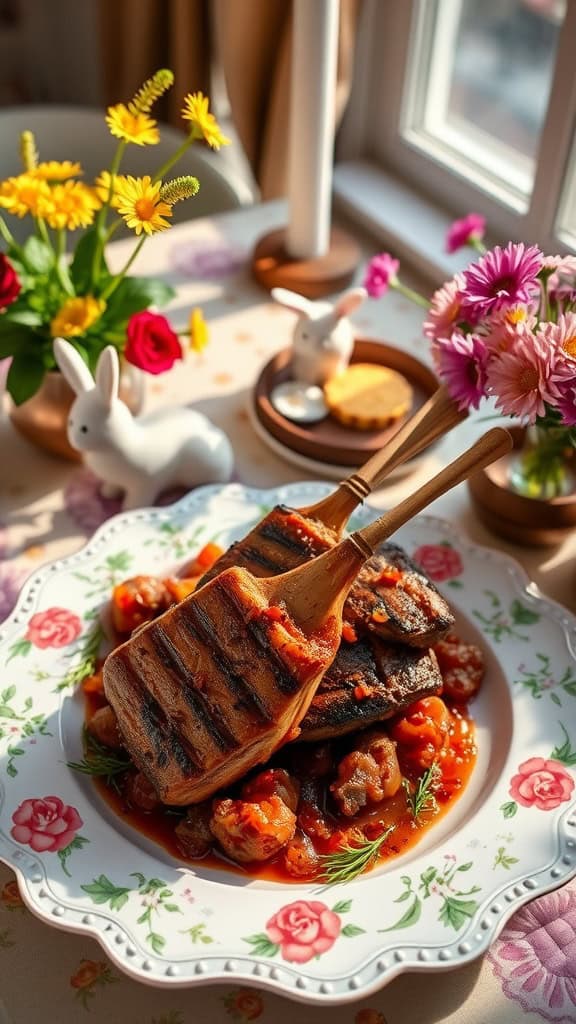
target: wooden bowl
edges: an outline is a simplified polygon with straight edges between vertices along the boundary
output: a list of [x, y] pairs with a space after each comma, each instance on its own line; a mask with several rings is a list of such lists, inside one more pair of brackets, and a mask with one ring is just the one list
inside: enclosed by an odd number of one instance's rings
[[513, 452], [470, 477], [468, 481], [468, 487], [479, 518], [493, 532], [513, 542], [529, 546], [554, 546], [560, 544], [576, 527], [576, 493], [549, 500], [529, 498], [509, 489], [508, 482], [508, 470], [510, 458], [522, 445], [524, 428], [510, 428], [514, 443]]
[[384, 343], [365, 339], [356, 339], [351, 361], [383, 365], [397, 371], [405, 376], [413, 388], [413, 404], [406, 416], [383, 430], [361, 431], [344, 426], [330, 416], [315, 424], [297, 424], [287, 419], [275, 410], [269, 397], [276, 386], [290, 379], [291, 348], [284, 349], [264, 366], [255, 385], [254, 400], [254, 411], [259, 422], [272, 437], [291, 450], [312, 459], [345, 467], [358, 467], [383, 446], [407, 418], [419, 409], [437, 389], [438, 382], [432, 370], [409, 353]]

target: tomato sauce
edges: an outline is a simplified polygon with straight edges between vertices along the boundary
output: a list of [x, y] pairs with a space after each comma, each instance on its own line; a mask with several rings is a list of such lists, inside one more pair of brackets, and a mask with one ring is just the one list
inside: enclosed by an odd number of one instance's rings
[[[325, 804], [321, 814], [330, 827], [330, 836], [313, 838], [314, 847], [320, 855], [336, 852], [355, 825], [362, 830], [367, 839], [376, 838], [392, 824], [394, 829], [379, 851], [379, 856], [372, 867], [403, 853], [417, 844], [452, 807], [466, 787], [475, 765], [476, 755], [474, 724], [467, 706], [446, 702], [449, 718], [447, 741], [436, 759], [441, 771], [441, 778], [434, 792], [436, 807], [415, 821], [409, 807], [404, 788], [375, 808], [359, 813], [352, 819], [334, 811], [334, 804], [328, 811], [330, 776], [324, 783]], [[283, 863], [282, 852], [264, 863], [236, 864], [216, 849], [200, 859], [185, 858], [179, 848], [174, 828], [185, 812], [183, 808], [161, 808], [145, 811], [129, 805], [122, 795], [122, 782], [120, 776], [118, 789], [99, 779], [93, 780], [98, 792], [115, 814], [131, 827], [162, 847], [175, 859], [193, 866], [217, 870], [229, 870], [242, 876], [284, 883], [304, 883], [314, 881], [314, 876], [298, 878], [289, 873]], [[426, 749], [398, 742], [398, 754], [403, 777], [414, 785], [421, 776], [427, 758]], [[107, 704], [102, 692], [89, 692], [85, 694], [87, 723], [97, 710]], [[284, 747], [269, 763], [284, 768], [287, 758], [297, 756], [297, 747]], [[315, 807], [300, 807], [300, 819], [304, 818], [307, 833], [313, 832]], [[341, 741], [334, 741], [334, 749], [353, 746], [353, 736]], [[394, 737], [396, 720], [380, 723]], [[302, 744], [308, 757], [315, 744]], [[432, 749], [427, 760], [431, 763], [435, 758]], [[231, 787], [231, 793], [235, 796], [235, 787]], [[420, 761], [416, 756], [418, 748]]]

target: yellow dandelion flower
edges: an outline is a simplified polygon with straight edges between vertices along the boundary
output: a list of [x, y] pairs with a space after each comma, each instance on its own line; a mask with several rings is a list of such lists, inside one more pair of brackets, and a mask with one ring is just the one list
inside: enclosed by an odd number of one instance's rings
[[196, 138], [203, 138], [212, 148], [217, 150], [223, 145], [228, 145], [231, 140], [224, 136], [214, 115], [209, 112], [209, 99], [200, 92], [185, 96], [182, 112], [183, 119], [189, 121], [192, 125], [192, 135]]
[[[94, 189], [98, 197], [102, 203], [107, 202], [110, 194], [111, 173], [107, 170], [103, 170], [96, 179], [94, 185]], [[110, 206], [117, 209], [119, 200], [118, 191], [125, 186], [127, 179], [125, 175], [114, 175], [114, 184], [110, 201]]]
[[74, 230], [80, 227], [85, 228], [92, 224], [96, 210], [100, 209], [101, 203], [95, 191], [82, 183], [73, 181], [67, 181], [61, 184], [57, 184], [49, 188], [49, 194], [39, 203], [39, 215], [43, 217], [52, 228]]
[[47, 181], [57, 182], [66, 180], [83, 174], [82, 168], [79, 162], [64, 161], [60, 162], [56, 161], [46, 161], [38, 164], [34, 170], [34, 175], [37, 177]]
[[209, 342], [209, 330], [200, 308], [197, 307], [192, 309], [189, 322], [190, 346], [191, 350], [199, 353], [202, 352]]
[[28, 214], [35, 216], [42, 216], [41, 208], [50, 192], [49, 187], [44, 181], [40, 180], [29, 174], [24, 174], [9, 178], [0, 183], [0, 207], [5, 209], [10, 213], [20, 218]]
[[118, 104], [108, 108], [106, 122], [112, 135], [129, 143], [140, 145], [153, 145], [159, 142], [160, 137], [156, 121], [149, 117], [146, 113], [135, 110], [130, 110], [125, 104]]
[[52, 337], [63, 337], [68, 338], [82, 335], [100, 318], [106, 307], [104, 300], [89, 295], [67, 299], [51, 322], [50, 328]]
[[116, 185], [118, 198], [117, 209], [129, 227], [134, 229], [138, 236], [143, 232], [148, 235], [166, 229], [171, 225], [163, 218], [172, 216], [171, 207], [160, 197], [161, 182], [152, 182], [151, 177], [147, 175], [141, 178], [128, 177]]

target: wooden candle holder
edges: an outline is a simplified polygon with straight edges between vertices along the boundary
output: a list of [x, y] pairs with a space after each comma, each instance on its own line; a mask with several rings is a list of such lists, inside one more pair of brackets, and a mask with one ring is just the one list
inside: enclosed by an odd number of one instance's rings
[[274, 287], [283, 287], [313, 300], [342, 290], [351, 282], [361, 258], [360, 248], [354, 239], [341, 229], [333, 228], [330, 237], [330, 247], [325, 255], [316, 259], [298, 259], [290, 256], [285, 246], [286, 229], [277, 229], [263, 236], [256, 245], [253, 257], [252, 268], [255, 279], [269, 291]]

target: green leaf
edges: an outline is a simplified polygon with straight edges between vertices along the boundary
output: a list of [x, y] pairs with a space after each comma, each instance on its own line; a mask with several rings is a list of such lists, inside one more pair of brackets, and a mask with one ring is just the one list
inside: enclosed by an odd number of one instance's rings
[[473, 862], [466, 862], [465, 864], [458, 866], [456, 870], [460, 872], [465, 872], [471, 869], [473, 865]]
[[130, 889], [126, 887], [117, 887], [102, 873], [98, 878], [93, 880], [93, 883], [81, 886], [82, 890], [88, 894], [94, 903], [100, 905], [109, 903], [111, 909], [120, 911], [127, 901], [129, 897]]
[[557, 745], [554, 747], [550, 755], [550, 758], [558, 761], [570, 767], [576, 766], [576, 748], [572, 748], [571, 742], [567, 731], [564, 725], [560, 721], [558, 723], [564, 735], [564, 742], [561, 746]]
[[32, 234], [26, 241], [22, 249], [23, 259], [27, 269], [37, 274], [46, 274], [50, 272], [54, 265], [54, 251], [44, 242]]
[[111, 297], [103, 319], [105, 323], [121, 323], [129, 319], [133, 314], [149, 308], [152, 305], [160, 307], [164, 306], [175, 294], [174, 289], [162, 281], [151, 278], [128, 277], [123, 280]]
[[11, 719], [21, 719], [21, 717], [16, 714], [13, 709], [6, 705], [0, 703], [0, 718]]
[[510, 610], [512, 618], [515, 624], [533, 624], [539, 621], [540, 615], [534, 612], [525, 606], [516, 598], [511, 605]]
[[146, 936], [147, 940], [151, 945], [154, 952], [159, 955], [163, 952], [166, 942], [165, 938], [157, 933], [151, 932]]
[[404, 902], [410, 898], [412, 894], [411, 890], [407, 889], [406, 891], [402, 893], [400, 897], [399, 897], [393, 901], [395, 903]]
[[378, 929], [379, 932], [386, 932], [409, 927], [418, 922], [421, 916], [422, 906], [421, 900], [418, 896], [414, 896], [414, 901], [410, 907], [395, 924], [384, 929]]
[[169, 912], [175, 912], [182, 913], [181, 908], [174, 904], [163, 903], [165, 904], [162, 904], [163, 909]]
[[242, 939], [252, 946], [252, 955], [259, 956], [274, 957], [278, 952], [279, 946], [271, 942], [265, 933], [260, 933]]
[[426, 887], [428, 887], [437, 875], [437, 869], [434, 867], [430, 867], [425, 871], [421, 873], [420, 877], [422, 884]]
[[550, 698], [556, 705], [561, 706], [561, 701], [557, 694], [553, 692], [550, 693]]
[[439, 920], [446, 926], [458, 930], [463, 926], [467, 919], [471, 918], [474, 914], [478, 906], [477, 901], [472, 900], [464, 901], [451, 896], [444, 897], [444, 901], [439, 914]]
[[341, 934], [346, 937], [355, 937], [361, 934], [365, 934], [365, 930], [358, 926], [351, 924], [347, 924], [342, 930]]
[[[91, 286], [92, 266], [98, 238], [96, 229], [92, 228], [81, 237], [75, 248], [74, 257], [70, 266], [70, 276], [77, 295], [87, 294]], [[102, 259], [99, 283], [103, 287], [111, 277], [103, 255]]]
[[30, 641], [24, 639], [20, 639], [11, 646], [9, 656], [7, 659], [7, 664], [13, 657], [20, 656], [26, 656], [31, 649], [32, 645]]
[[18, 773], [16, 767], [15, 769], [14, 765], [9, 762], [6, 769], [7, 774], [12, 778], [16, 777]]
[[347, 913], [351, 908], [352, 904], [352, 900], [342, 900], [337, 902], [332, 909], [334, 913], [340, 914]]
[[40, 327], [42, 324], [42, 316], [37, 312], [28, 308], [16, 308], [12, 306], [2, 314], [2, 319], [15, 324], [19, 324], [31, 327]]
[[517, 803], [515, 801], [511, 801], [503, 804], [500, 808], [503, 814], [506, 819], [513, 817], [517, 813], [518, 807]]
[[16, 688], [13, 684], [5, 689], [0, 693], [0, 698], [3, 703], [9, 703], [16, 694]]
[[[0, 358], [5, 358], [19, 354], [22, 355], [29, 352], [33, 347], [37, 346], [38, 336], [31, 328], [23, 324], [17, 324], [10, 321], [6, 320], [4, 316], [0, 316]], [[37, 354], [34, 350], [32, 353], [33, 357]]]
[[6, 384], [7, 389], [16, 405], [20, 405], [34, 394], [39, 388], [42, 382], [45, 370], [43, 362], [39, 356], [17, 352], [13, 357], [8, 373]]

